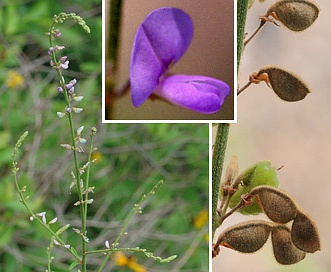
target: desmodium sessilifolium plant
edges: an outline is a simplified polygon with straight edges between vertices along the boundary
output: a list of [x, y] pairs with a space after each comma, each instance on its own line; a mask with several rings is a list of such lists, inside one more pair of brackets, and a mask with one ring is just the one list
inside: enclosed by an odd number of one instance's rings
[[[306, 253], [313, 253], [321, 249], [320, 240], [316, 224], [288, 193], [278, 188], [279, 184], [277, 176], [277, 170], [272, 166], [270, 161], [260, 161], [240, 173], [236, 155], [232, 158], [222, 178], [221, 177], [229, 129], [229, 125], [219, 124], [217, 130], [213, 155], [213, 177], [212, 224], [213, 237], [217, 228], [221, 227], [223, 222], [235, 212], [239, 212], [245, 215], [252, 215], [264, 213], [270, 221], [260, 220], [249, 220], [232, 226], [222, 231], [214, 241], [212, 253], [213, 257], [220, 255], [222, 247], [227, 247], [242, 253], [252, 253], [262, 248], [270, 236], [274, 256], [278, 263], [285, 265], [297, 264], [306, 257]], [[278, 0], [270, 6], [265, 15], [259, 17], [260, 24], [255, 32], [250, 37], [246, 38], [245, 33], [246, 15], [254, 1], [244, 0], [237, 0], [237, 57], [238, 73], [241, 62], [241, 57], [245, 47], [249, 44], [266, 23], [272, 23], [277, 26], [283, 25], [291, 31], [303, 31], [312, 25], [318, 16], [319, 8], [315, 2], [303, 0]], [[288, 102], [297, 102], [303, 100], [311, 91], [307, 84], [292, 72], [274, 65], [266, 65], [249, 76], [249, 82], [238, 90], [238, 95], [248, 88], [252, 83], [257, 84], [263, 81], [270, 87], [281, 100]]]
[[[69, 224], [64, 225], [56, 229], [55, 225], [61, 224], [57, 217], [49, 218], [45, 211], [35, 212], [29, 203], [29, 197], [26, 186], [20, 184], [19, 171], [17, 159], [20, 147], [27, 136], [29, 132], [25, 132], [20, 138], [15, 146], [12, 156], [12, 171], [15, 181], [15, 185], [19, 195], [19, 199], [29, 213], [30, 221], [36, 221], [49, 235], [50, 241], [48, 246], [45, 250], [48, 258], [46, 271], [52, 272], [52, 264], [56, 263], [57, 259], [53, 252], [54, 247], [61, 248], [71, 256], [71, 261], [66, 262], [68, 270], [78, 269], [80, 271], [87, 271], [88, 267], [88, 256], [95, 254], [105, 254], [104, 259], [98, 266], [97, 271], [102, 271], [113, 253], [118, 251], [137, 252], [162, 263], [172, 261], [176, 256], [174, 255], [164, 259], [156, 256], [152, 253], [143, 248], [135, 247], [119, 248], [120, 238], [126, 234], [126, 229], [130, 221], [134, 215], [141, 212], [141, 206], [146, 199], [155, 193], [164, 181], [158, 182], [150, 191], [142, 196], [140, 201], [136, 203], [124, 221], [123, 226], [114, 241], [110, 242], [106, 239], [100, 250], [88, 250], [88, 245], [91, 239], [87, 227], [88, 208], [94, 201], [91, 196], [94, 192], [95, 186], [94, 182], [90, 182], [90, 165], [96, 161], [92, 158], [92, 154], [96, 149], [94, 146], [93, 141], [98, 130], [93, 126], [90, 130], [90, 134], [89, 141], [83, 137], [84, 130], [84, 126], [77, 126], [74, 122], [74, 115], [82, 112], [83, 108], [79, 107], [79, 103], [83, 100], [83, 96], [77, 94], [76, 87], [77, 80], [74, 78], [67, 78], [61, 73], [69, 68], [69, 60], [67, 56], [63, 55], [59, 56], [65, 50], [65, 46], [60, 43], [61, 32], [56, 26], [68, 20], [72, 20], [79, 24], [87, 33], [91, 32], [89, 28], [81, 17], [73, 13], [61, 13], [54, 16], [51, 26], [46, 34], [49, 38], [49, 45], [48, 54], [51, 58], [50, 65], [56, 72], [58, 76], [59, 84], [57, 91], [63, 95], [64, 101], [63, 110], [56, 113], [60, 119], [68, 122], [70, 139], [68, 139], [69, 143], [61, 144], [62, 147], [72, 152], [74, 165], [74, 169], [71, 173], [70, 189], [75, 190], [73, 205], [79, 209], [80, 221], [80, 228], [73, 227]], [[64, 239], [69, 236], [76, 235], [77, 239], [81, 241], [80, 246], [73, 246]], [[79, 158], [79, 154], [84, 152], [84, 148], [88, 149], [88, 158], [83, 164]]]

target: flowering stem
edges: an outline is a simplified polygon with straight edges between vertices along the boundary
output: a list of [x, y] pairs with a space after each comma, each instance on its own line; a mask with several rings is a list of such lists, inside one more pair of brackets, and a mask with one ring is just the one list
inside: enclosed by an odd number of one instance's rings
[[72, 248], [65, 247], [66, 246], [65, 242], [59, 237], [59, 235], [52, 230], [47, 223], [43, 222], [30, 208], [26, 200], [27, 200], [28, 197], [27, 197], [22, 194], [26, 191], [20, 187], [17, 175], [19, 168], [17, 168], [17, 164], [16, 157], [18, 153], [18, 150], [22, 143], [24, 141], [28, 134], [28, 132], [25, 132], [20, 138], [16, 144], [12, 156], [12, 171], [14, 178], [15, 185], [19, 195], [19, 199], [29, 213], [32, 219], [35, 220], [41, 225], [52, 235], [53, 239], [56, 239], [61, 245], [66, 248], [68, 252], [72, 255], [73, 255], [76, 260], [81, 261], [81, 259], [80, 258]]
[[222, 172], [224, 160], [225, 153], [227, 142], [229, 129], [230, 125], [228, 124], [218, 124], [217, 133], [213, 152], [212, 165], [212, 236], [214, 236], [215, 231], [220, 225], [219, 217], [217, 213], [217, 205], [219, 197], [220, 183]]
[[[80, 203], [80, 209], [82, 229], [83, 236], [82, 237], [82, 247], [83, 251], [82, 258], [82, 272], [86, 272], [86, 257], [85, 259], [86, 243], [85, 239], [86, 231], [86, 224], [85, 209], [82, 192], [81, 183], [81, 177], [79, 169], [79, 164], [78, 159], [76, 142], [75, 137], [75, 133], [72, 115], [72, 112], [68, 111], [67, 110], [67, 114], [69, 122], [71, 138], [72, 148], [74, 159], [75, 168], [76, 174], [76, 181], [77, 179], [76, 186], [78, 191], [78, 195]], [[56, 69], [58, 75], [60, 79], [60, 85], [63, 90], [63, 94], [65, 99], [66, 107], [71, 108], [68, 94], [66, 90], [65, 82], [60, 69]], [[57, 62], [54, 50], [50, 53], [55, 66]], [[53, 48], [53, 36], [49, 34], [49, 39], [50, 47]], [[53, 22], [49, 30], [50, 34], [56, 22]]]
[[101, 265], [99, 269], [98, 268], [98, 272], [101, 272], [104, 267], [112, 254], [115, 250], [114, 250], [116, 246], [117, 246], [120, 239], [125, 233], [125, 231], [129, 223], [134, 215], [139, 212], [144, 201], [150, 196], [155, 194], [155, 193], [163, 183], [163, 180], [160, 180], [152, 189], [148, 194], [144, 194], [141, 199], [139, 203], [135, 204], [134, 203], [134, 207], [131, 212], [126, 218], [124, 222], [123, 226], [119, 234], [109, 250], [109, 251]]
[[[93, 144], [93, 140], [96, 133], [96, 128], [92, 128], [90, 136], [90, 144], [88, 158], [88, 163], [86, 175], [85, 186], [84, 184], [85, 192], [85, 199], [83, 203], [79, 206], [83, 206], [83, 210], [84, 214], [82, 220], [82, 232], [85, 237], [86, 237], [87, 233], [86, 225], [87, 217], [88, 204], [89, 198], [88, 200], [89, 190], [89, 186], [90, 166], [91, 160], [93, 149], [94, 151]], [[83, 251], [83, 263], [85, 267], [85, 271], [86, 269], [86, 242], [84, 238], [83, 241], [82, 247]]]

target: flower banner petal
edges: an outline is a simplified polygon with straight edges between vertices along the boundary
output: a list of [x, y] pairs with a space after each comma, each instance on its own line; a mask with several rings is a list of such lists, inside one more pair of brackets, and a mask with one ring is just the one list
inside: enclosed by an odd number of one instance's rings
[[190, 75], [174, 75], [166, 78], [159, 85], [154, 93], [166, 100], [176, 105], [204, 114], [211, 114], [219, 111], [225, 99], [230, 94], [230, 87], [222, 81], [210, 77]]
[[189, 16], [180, 9], [167, 7], [158, 9], [149, 14], [144, 21], [138, 28], [134, 41], [131, 58], [130, 73], [131, 90], [133, 104], [137, 107], [143, 103], [150, 95], [158, 84], [161, 76], [167, 72], [169, 65], [178, 61], [188, 48], [193, 36], [193, 25]]

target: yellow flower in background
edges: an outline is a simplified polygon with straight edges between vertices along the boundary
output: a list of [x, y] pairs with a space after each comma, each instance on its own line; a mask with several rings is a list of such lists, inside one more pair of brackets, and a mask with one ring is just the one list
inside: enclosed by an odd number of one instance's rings
[[209, 233], [206, 233], [205, 238], [206, 242], [209, 242]]
[[102, 159], [102, 153], [95, 151], [97, 152], [93, 152], [92, 155], [92, 159], [95, 160], [97, 161], [95, 162], [100, 162]]
[[128, 259], [126, 255], [121, 252], [118, 252], [118, 254], [117, 252], [115, 256], [116, 260], [116, 265], [119, 266], [126, 266], [128, 262], [129, 259]]
[[194, 220], [194, 224], [195, 228], [200, 229], [208, 222], [208, 210], [204, 209], [205, 210], [202, 210], [195, 216], [193, 222]]
[[116, 261], [116, 265], [119, 266], [125, 266], [131, 269], [135, 272], [147, 272], [143, 266], [137, 263], [137, 259], [134, 257], [128, 258], [124, 253], [120, 252], [119, 252], [115, 254]]
[[24, 87], [24, 78], [21, 74], [14, 70], [9, 70], [7, 75], [6, 84], [9, 88], [19, 88], [17, 89]]

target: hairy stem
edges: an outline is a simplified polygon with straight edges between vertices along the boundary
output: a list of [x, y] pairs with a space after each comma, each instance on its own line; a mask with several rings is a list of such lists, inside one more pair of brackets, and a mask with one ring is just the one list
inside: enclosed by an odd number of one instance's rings
[[244, 46], [245, 29], [246, 19], [248, 7], [248, 0], [237, 0], [237, 74], [240, 66], [240, 62]]
[[230, 124], [218, 124], [217, 133], [214, 148], [212, 162], [212, 236], [214, 236], [215, 231], [219, 226], [219, 217], [217, 213], [217, 205], [219, 196], [220, 184], [223, 167], [225, 152], [227, 143], [229, 128]]

